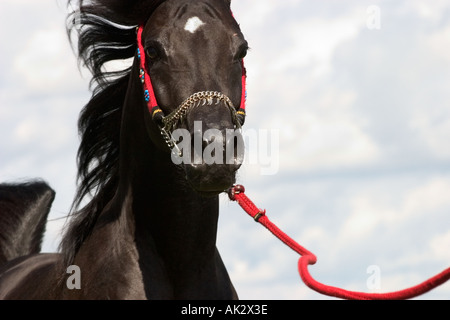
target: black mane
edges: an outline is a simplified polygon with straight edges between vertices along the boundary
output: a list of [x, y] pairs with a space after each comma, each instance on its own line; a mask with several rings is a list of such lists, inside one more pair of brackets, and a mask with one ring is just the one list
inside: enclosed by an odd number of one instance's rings
[[[84, 240], [88, 237], [101, 211], [114, 195], [118, 182], [119, 141], [123, 102], [126, 94], [131, 66], [120, 70], [108, 71], [104, 65], [111, 61], [132, 58], [136, 51], [136, 26], [146, 22], [153, 10], [164, 1], [158, 0], [149, 1], [135, 0], [94, 0], [88, 1], [80, 0], [77, 4], [76, 9], [69, 15], [67, 29], [70, 37], [74, 32], [77, 36], [76, 48], [80, 62], [92, 72], [91, 86], [93, 94], [90, 100], [80, 113], [78, 125], [81, 141], [78, 151], [78, 188], [74, 201], [71, 215], [73, 217], [60, 246], [61, 251], [65, 254], [66, 262], [70, 263]], [[86, 205], [80, 209], [80, 205], [87, 196], [92, 197]]]

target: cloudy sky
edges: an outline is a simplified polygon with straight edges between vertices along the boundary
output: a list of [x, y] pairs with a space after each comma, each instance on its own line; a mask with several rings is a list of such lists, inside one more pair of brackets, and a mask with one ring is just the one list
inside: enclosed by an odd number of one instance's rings
[[[309, 270], [318, 281], [352, 290], [382, 292], [406, 288], [426, 279], [450, 266], [450, 3], [446, 0], [423, 1], [419, 0], [380, 1], [342, 0], [289, 0], [277, 1], [233, 0], [233, 10], [251, 47], [246, 63], [248, 71], [248, 105], [247, 130], [258, 130], [258, 142], [265, 150], [251, 146], [257, 160], [247, 164], [240, 170], [239, 179], [257, 205], [266, 209], [270, 218], [295, 239], [318, 256], [318, 263]], [[76, 171], [75, 160], [78, 141], [76, 124], [79, 111], [89, 98], [87, 72], [79, 70], [65, 33], [66, 4], [60, 0], [1, 0], [0, 6], [0, 182], [42, 177], [58, 192], [47, 228], [44, 251], [56, 251], [60, 231], [74, 195]], [[297, 255], [248, 218], [236, 205], [222, 197], [218, 245], [240, 297], [244, 299], [321, 299], [326, 298], [305, 287], [297, 274]], [[420, 299], [448, 299], [450, 295], [449, 283]], [[379, 277], [378, 288], [373, 288], [373, 269]]]

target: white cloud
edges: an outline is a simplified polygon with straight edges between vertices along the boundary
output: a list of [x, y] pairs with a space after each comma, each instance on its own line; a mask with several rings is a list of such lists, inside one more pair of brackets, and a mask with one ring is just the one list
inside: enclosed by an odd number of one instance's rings
[[401, 226], [406, 224], [413, 219], [433, 219], [433, 213], [445, 210], [450, 207], [450, 199], [446, 195], [450, 194], [450, 181], [445, 178], [433, 178], [422, 185], [414, 185], [410, 187], [404, 187], [402, 192], [397, 191], [395, 199], [386, 194], [386, 190], [383, 189], [383, 185], [388, 189], [388, 182], [381, 184], [379, 189], [376, 189], [369, 193], [364, 190], [350, 198], [351, 213], [341, 228], [341, 234], [343, 238], [352, 241], [355, 239], [370, 238], [375, 232], [389, 228], [395, 225]]
[[354, 17], [355, 13], [353, 13], [333, 19], [326, 19], [315, 17], [299, 21], [292, 21], [284, 26], [287, 31], [287, 35], [283, 35], [289, 45], [290, 50], [283, 50], [276, 60], [271, 63], [269, 71], [274, 72], [278, 70], [289, 70], [293, 68], [302, 68], [314, 66], [311, 74], [313, 79], [322, 76], [332, 70], [332, 58], [335, 50], [342, 42], [349, 41], [358, 35], [361, 25], [360, 19]]
[[29, 89], [42, 92], [45, 91], [53, 91], [60, 90], [62, 85], [67, 85], [70, 81], [70, 76], [77, 67], [73, 63], [75, 60], [70, 48], [64, 29], [53, 26], [46, 29], [41, 29], [35, 32], [29, 39], [26, 45], [22, 50], [15, 58], [13, 63], [15, 73], [24, 83]]
[[450, 181], [445, 178], [435, 178], [423, 185], [415, 188], [410, 188], [404, 198], [403, 210], [405, 218], [410, 217], [414, 214], [419, 214], [425, 217], [430, 217], [430, 213], [450, 207], [450, 197], [446, 196], [450, 194]]
[[449, 63], [450, 59], [448, 53], [450, 49], [450, 41], [447, 40], [450, 38], [450, 25], [442, 28], [438, 28], [427, 37], [424, 41], [429, 50], [432, 51], [436, 58], [440, 59]]
[[441, 258], [444, 263], [448, 263], [449, 260], [450, 262], [450, 231], [447, 232], [436, 236], [430, 241], [431, 252], [431, 256]]
[[421, 17], [430, 21], [438, 21], [445, 15], [446, 11], [449, 7], [449, 3], [444, 0], [436, 0], [432, 2], [426, 2], [418, 0], [413, 0], [409, 2], [409, 4], [413, 10], [417, 12]]
[[378, 152], [377, 147], [355, 122], [344, 118], [328, 119], [320, 118], [316, 115], [310, 115], [304, 114], [298, 126], [299, 142], [294, 147], [293, 153], [290, 152], [281, 158], [288, 160], [282, 164], [303, 168], [304, 170], [334, 168], [339, 167], [361, 165], [368, 163], [372, 163], [376, 160]]

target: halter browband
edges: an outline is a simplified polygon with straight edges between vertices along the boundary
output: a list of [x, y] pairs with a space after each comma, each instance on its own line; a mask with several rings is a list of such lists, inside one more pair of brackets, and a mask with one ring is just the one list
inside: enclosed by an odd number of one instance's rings
[[166, 116], [158, 105], [149, 73], [147, 72], [147, 68], [145, 50], [142, 43], [142, 35], [144, 27], [142, 25], [137, 28], [137, 43], [138, 47], [137, 52], [138, 58], [140, 62], [140, 78], [143, 85], [144, 93], [144, 97], [153, 121], [157, 123], [166, 142], [171, 149], [176, 145], [171, 139], [170, 134], [189, 111], [189, 110], [198, 106], [207, 104], [212, 105], [215, 98], [217, 104], [221, 101], [225, 103], [232, 113], [233, 121], [237, 127], [241, 127], [245, 121], [246, 91], [246, 71], [243, 60], [241, 61], [242, 67], [242, 90], [240, 106], [237, 110], [230, 99], [225, 95], [219, 92], [213, 91], [204, 91], [195, 93], [189, 97], [177, 108], [173, 112]]

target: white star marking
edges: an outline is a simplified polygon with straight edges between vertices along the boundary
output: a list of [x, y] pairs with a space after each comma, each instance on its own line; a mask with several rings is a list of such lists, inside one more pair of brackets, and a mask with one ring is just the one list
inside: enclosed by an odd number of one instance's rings
[[185, 30], [191, 33], [195, 33], [201, 26], [205, 24], [201, 19], [196, 16], [195, 16], [188, 19], [184, 28], [184, 30]]

